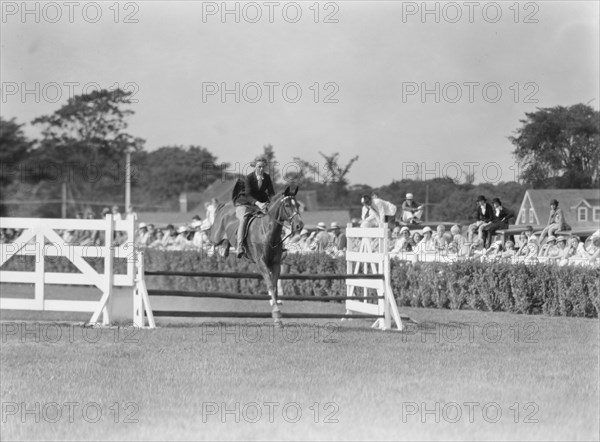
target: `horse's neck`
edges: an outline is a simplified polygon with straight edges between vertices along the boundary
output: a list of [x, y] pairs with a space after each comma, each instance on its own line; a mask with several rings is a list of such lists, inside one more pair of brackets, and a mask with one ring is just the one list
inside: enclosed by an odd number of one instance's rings
[[283, 223], [279, 220], [280, 206], [278, 206], [277, 209], [272, 211], [272, 216], [269, 216], [269, 234], [268, 232], [269, 237], [268, 239], [270, 244], [275, 244], [279, 243], [281, 239], [282, 229]]

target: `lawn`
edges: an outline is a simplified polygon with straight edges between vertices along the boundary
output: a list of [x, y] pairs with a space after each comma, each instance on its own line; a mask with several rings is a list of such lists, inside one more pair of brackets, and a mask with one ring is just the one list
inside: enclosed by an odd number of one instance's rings
[[[369, 329], [370, 321], [287, 320], [282, 329], [254, 320], [207, 321], [159, 318], [156, 330], [137, 330], [128, 327], [89, 329], [71, 323], [89, 319], [89, 315], [46, 313], [42, 322], [38, 313], [2, 311], [1, 362], [2, 440], [12, 440], [499, 440], [597, 440], [599, 431], [598, 346], [598, 320], [520, 315], [501, 313], [402, 308], [401, 315], [412, 319], [404, 332], [385, 332]], [[163, 299], [152, 307], [191, 308], [269, 310], [268, 303], [219, 300], [176, 302]], [[343, 306], [333, 303], [287, 302], [282, 310], [343, 313]], [[126, 309], [131, 299], [125, 292], [118, 304]], [[75, 289], [65, 288], [60, 292], [68, 296]], [[121, 325], [128, 321], [126, 312], [122, 313]]]

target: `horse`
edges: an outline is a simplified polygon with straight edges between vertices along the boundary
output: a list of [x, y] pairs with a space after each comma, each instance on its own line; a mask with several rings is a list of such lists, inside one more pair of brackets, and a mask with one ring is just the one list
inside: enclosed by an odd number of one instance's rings
[[[267, 210], [263, 215], [252, 217], [249, 221], [247, 228], [246, 244], [247, 258], [254, 263], [266, 284], [272, 308], [273, 317], [276, 323], [280, 323], [280, 312], [278, 306], [281, 302], [278, 298], [277, 284], [280, 276], [284, 240], [282, 236], [284, 223], [290, 223], [291, 234], [300, 232], [304, 226], [299, 211], [299, 207], [295, 198], [298, 188], [292, 193], [289, 186], [282, 192], [275, 195]], [[232, 204], [228, 203], [220, 208], [215, 217], [215, 223], [211, 229], [210, 239], [215, 246], [225, 242], [226, 254], [229, 248], [229, 238], [236, 238], [236, 219], [232, 211]]]

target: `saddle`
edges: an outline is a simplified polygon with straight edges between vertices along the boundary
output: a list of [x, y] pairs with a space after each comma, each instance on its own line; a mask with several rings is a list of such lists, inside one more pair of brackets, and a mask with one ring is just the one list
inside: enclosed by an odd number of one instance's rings
[[245, 216], [246, 220], [245, 229], [243, 233], [243, 240], [245, 244], [247, 237], [249, 230], [251, 224], [255, 219], [264, 217], [267, 214], [255, 206], [247, 206], [250, 210]]

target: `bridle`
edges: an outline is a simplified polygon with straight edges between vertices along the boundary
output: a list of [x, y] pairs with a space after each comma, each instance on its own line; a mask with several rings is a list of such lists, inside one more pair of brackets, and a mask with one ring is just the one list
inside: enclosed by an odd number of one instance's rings
[[[277, 208], [277, 212], [274, 218], [275, 223], [276, 223], [283, 227], [286, 227], [286, 221], [290, 226], [290, 233], [281, 239], [276, 245], [272, 246], [273, 248], [280, 245], [288, 238], [293, 234], [292, 221], [296, 216], [300, 218], [300, 214], [297, 208], [297, 204], [293, 204], [293, 211], [291, 215], [288, 213], [286, 201], [289, 200], [295, 203], [295, 199], [293, 195], [287, 195], [282, 198], [278, 203], [279, 207]], [[281, 221], [281, 212], [285, 211], [286, 218]]]

